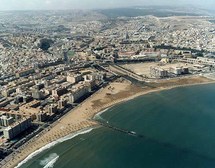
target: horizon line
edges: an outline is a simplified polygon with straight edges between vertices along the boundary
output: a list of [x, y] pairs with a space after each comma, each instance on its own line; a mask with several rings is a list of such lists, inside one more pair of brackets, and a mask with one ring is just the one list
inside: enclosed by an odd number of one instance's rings
[[174, 5], [165, 5], [159, 4], [157, 5], [142, 5], [126, 6], [120, 6], [112, 7], [96, 8], [73, 8], [57, 9], [0, 9], [0, 12], [11, 12], [16, 11], [14, 12], [18, 11], [16, 12], [25, 11], [62, 11], [77, 10], [77, 11], [80, 10], [84, 10], [89, 11], [98, 10], [115, 9], [131, 8], [146, 7], [169, 7], [167, 8], [173, 7], [178, 8], [182, 7], [186, 8], [188, 6], [186, 5], [191, 5], [192, 7], [206, 10], [213, 10], [215, 11], [214, 9], [206, 8], [201, 6], [190, 4]]

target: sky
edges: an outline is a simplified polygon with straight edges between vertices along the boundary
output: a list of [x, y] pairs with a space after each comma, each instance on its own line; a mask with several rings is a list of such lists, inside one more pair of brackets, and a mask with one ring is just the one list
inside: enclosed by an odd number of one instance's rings
[[197, 6], [199, 6], [205, 8], [212, 8], [215, 4], [215, 0], [0, 0], [0, 10], [46, 10], [67, 9], [91, 9], [106, 8], [123, 7], [139, 5], [184, 5], [191, 4]]

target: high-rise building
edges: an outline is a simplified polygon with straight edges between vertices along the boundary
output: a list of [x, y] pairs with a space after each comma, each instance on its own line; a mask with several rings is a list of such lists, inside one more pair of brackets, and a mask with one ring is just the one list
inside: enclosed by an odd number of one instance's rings
[[4, 115], [0, 117], [0, 126], [7, 127], [13, 123], [14, 121], [15, 120], [11, 117], [9, 117]]
[[24, 118], [20, 120], [21, 121], [16, 122], [13, 124], [7, 127], [3, 130], [3, 134], [5, 138], [10, 140], [11, 139], [12, 139], [27, 129], [31, 126], [31, 119], [29, 118]]
[[83, 79], [82, 74], [69, 74], [67, 77], [67, 81], [73, 84], [78, 82], [82, 80]]

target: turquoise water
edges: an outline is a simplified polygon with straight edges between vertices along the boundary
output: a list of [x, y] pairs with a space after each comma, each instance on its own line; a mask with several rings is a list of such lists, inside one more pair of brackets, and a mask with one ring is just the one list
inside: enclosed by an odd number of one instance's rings
[[86, 134], [78, 136], [72, 139], [59, 144], [41, 153], [20, 167], [25, 168], [27, 167], [32, 168], [50, 167], [59, 168], [215, 168], [215, 84], [178, 88], [167, 91], [149, 94], [116, 106], [100, 116], [111, 125], [122, 129], [136, 132], [137, 136], [131, 135], [113, 130], [109, 128], [102, 127], [94, 130]]

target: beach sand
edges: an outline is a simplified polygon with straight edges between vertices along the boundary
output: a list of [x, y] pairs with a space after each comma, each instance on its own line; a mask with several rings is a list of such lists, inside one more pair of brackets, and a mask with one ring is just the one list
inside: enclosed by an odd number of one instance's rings
[[6, 158], [6, 163], [0, 167], [5, 168], [13, 168], [16, 166], [29, 155], [35, 151], [48, 144], [58, 139], [66, 136], [72, 133], [76, 132], [85, 128], [89, 128], [97, 125], [97, 123], [91, 119], [99, 112], [105, 109], [121, 102], [127, 101], [136, 97], [153, 92], [170, 89], [175, 87], [191, 85], [200, 84], [214, 83], [214, 81], [203, 77], [190, 77], [188, 78], [184, 78], [168, 80], [164, 80], [151, 84], [155, 87], [141, 87], [134, 85], [129, 82], [125, 80], [118, 82], [114, 82], [110, 84], [106, 87], [101, 89], [69, 112], [65, 115], [59, 120], [54, 123], [50, 128], [46, 128], [43, 132], [38, 135], [40, 136], [35, 137], [18, 149], [17, 152], [12, 154]]

